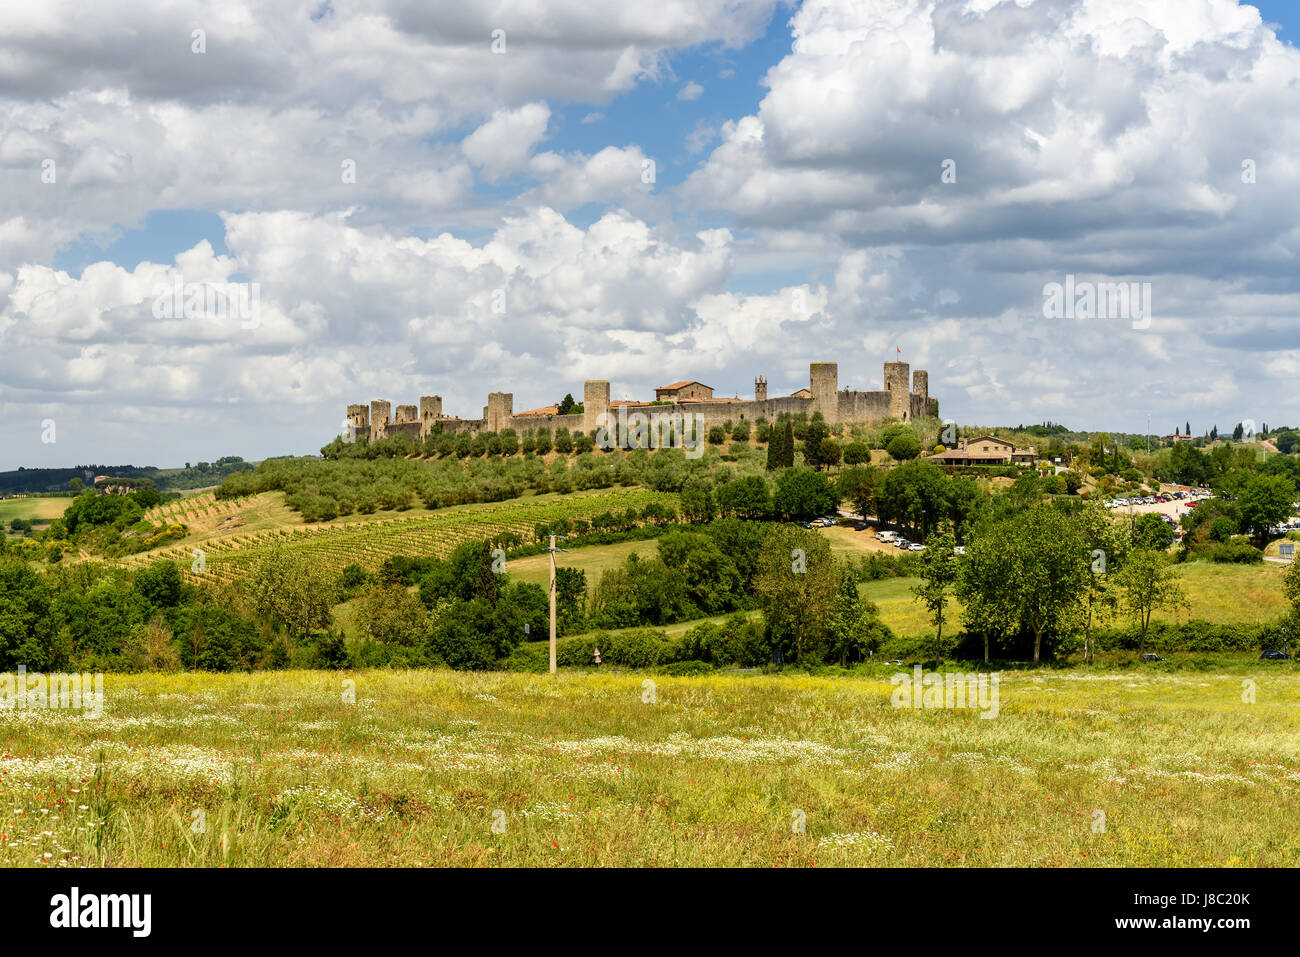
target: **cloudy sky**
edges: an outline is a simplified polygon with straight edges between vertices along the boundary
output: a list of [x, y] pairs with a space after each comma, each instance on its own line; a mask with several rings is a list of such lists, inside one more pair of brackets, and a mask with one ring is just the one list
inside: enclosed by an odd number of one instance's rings
[[[1175, 425], [1300, 424], [1300, 13], [1286, 0], [665, 0], [480, 0], [468, 4], [405, 0], [44, 0], [0, 5], [0, 465], [151, 464], [312, 452], [338, 432], [346, 403], [441, 394], [450, 413], [477, 417], [490, 390], [514, 391], [517, 411], [552, 403], [590, 378], [611, 378], [615, 397], [643, 397], [668, 380], [698, 379], [743, 398], [761, 372], [776, 396], [806, 385], [809, 361], [839, 361], [841, 387], [880, 388], [881, 363], [898, 355], [928, 372], [944, 416], [982, 425], [1054, 420], [1079, 428], [1169, 432]], [[1151, 283], [1151, 319], [1044, 317], [1044, 285], [1072, 281]], [[251, 317], [169, 307], [161, 289], [200, 290], [230, 283], [257, 284]]]

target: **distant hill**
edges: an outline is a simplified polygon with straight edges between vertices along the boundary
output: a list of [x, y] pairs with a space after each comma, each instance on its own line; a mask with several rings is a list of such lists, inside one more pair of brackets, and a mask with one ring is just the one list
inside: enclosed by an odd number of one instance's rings
[[68, 482], [77, 477], [89, 487], [97, 476], [109, 476], [117, 478], [150, 479], [160, 491], [180, 491], [207, 487], [219, 484], [231, 473], [253, 469], [255, 463], [248, 463], [238, 456], [226, 456], [211, 463], [201, 462], [189, 467], [164, 469], [152, 466], [125, 465], [121, 466], [91, 465], [66, 468], [24, 468], [0, 473], [0, 496], [20, 493], [35, 494], [68, 491]]

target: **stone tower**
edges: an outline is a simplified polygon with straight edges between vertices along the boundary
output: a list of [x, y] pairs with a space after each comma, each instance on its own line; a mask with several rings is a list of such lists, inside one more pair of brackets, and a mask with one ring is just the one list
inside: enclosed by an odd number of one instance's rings
[[493, 392], [488, 395], [485, 427], [487, 431], [498, 432], [507, 427], [513, 416], [513, 393]]
[[826, 423], [834, 423], [838, 421], [838, 363], [811, 363], [810, 368], [810, 389], [814, 403], [813, 411], [820, 411]]
[[408, 423], [418, 421], [417, 416], [417, 406], [408, 404], [404, 404], [396, 406], [395, 415], [395, 421], [398, 423]]
[[912, 375], [912, 394], [919, 397], [919, 410], [916, 414], [927, 417], [931, 412], [930, 400], [928, 394], [928, 372], [924, 370], [915, 370]]
[[387, 433], [387, 427], [391, 420], [391, 402], [384, 400], [373, 400], [371, 404], [371, 428], [370, 435], [371, 441], [377, 441], [385, 437]]
[[900, 420], [910, 419], [909, 363], [896, 361], [884, 363], [884, 387], [889, 394], [889, 417]]
[[766, 401], [767, 397], [767, 383], [766, 378], [760, 375], [755, 380], [755, 401]]
[[344, 437], [350, 440], [363, 439], [368, 441], [370, 434], [370, 411], [368, 406], [364, 404], [352, 404], [347, 407], [348, 434]]
[[584, 384], [584, 398], [583, 431], [589, 434], [601, 426], [601, 417], [610, 410], [610, 384], [608, 380], [586, 380]]
[[442, 415], [442, 400], [440, 396], [421, 396], [419, 401], [421, 428], [421, 437], [425, 438], [433, 432]]

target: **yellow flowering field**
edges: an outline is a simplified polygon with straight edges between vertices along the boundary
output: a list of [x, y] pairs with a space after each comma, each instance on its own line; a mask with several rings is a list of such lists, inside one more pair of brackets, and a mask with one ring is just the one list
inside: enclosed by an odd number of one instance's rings
[[10, 866], [819, 866], [1294, 866], [1300, 862], [1296, 809], [1300, 802], [1300, 679], [1289, 664], [1271, 672], [1260, 664], [1210, 672], [1077, 670], [1003, 673], [997, 717], [985, 720], [977, 710], [893, 708], [890, 669], [852, 678], [749, 674], [672, 677], [625, 672], [540, 675], [433, 671], [106, 676], [103, 715], [37, 708], [0, 711], [0, 862]]

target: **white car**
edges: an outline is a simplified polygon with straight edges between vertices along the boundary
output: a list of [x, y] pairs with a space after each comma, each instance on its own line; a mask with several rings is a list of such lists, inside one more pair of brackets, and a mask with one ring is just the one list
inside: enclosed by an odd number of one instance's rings
[[917, 543], [913, 543], [907, 546], [907, 550], [912, 551], [922, 551], [927, 547], [922, 544]]
[[966, 555], [966, 546], [959, 545], [954, 547], [954, 555]]

